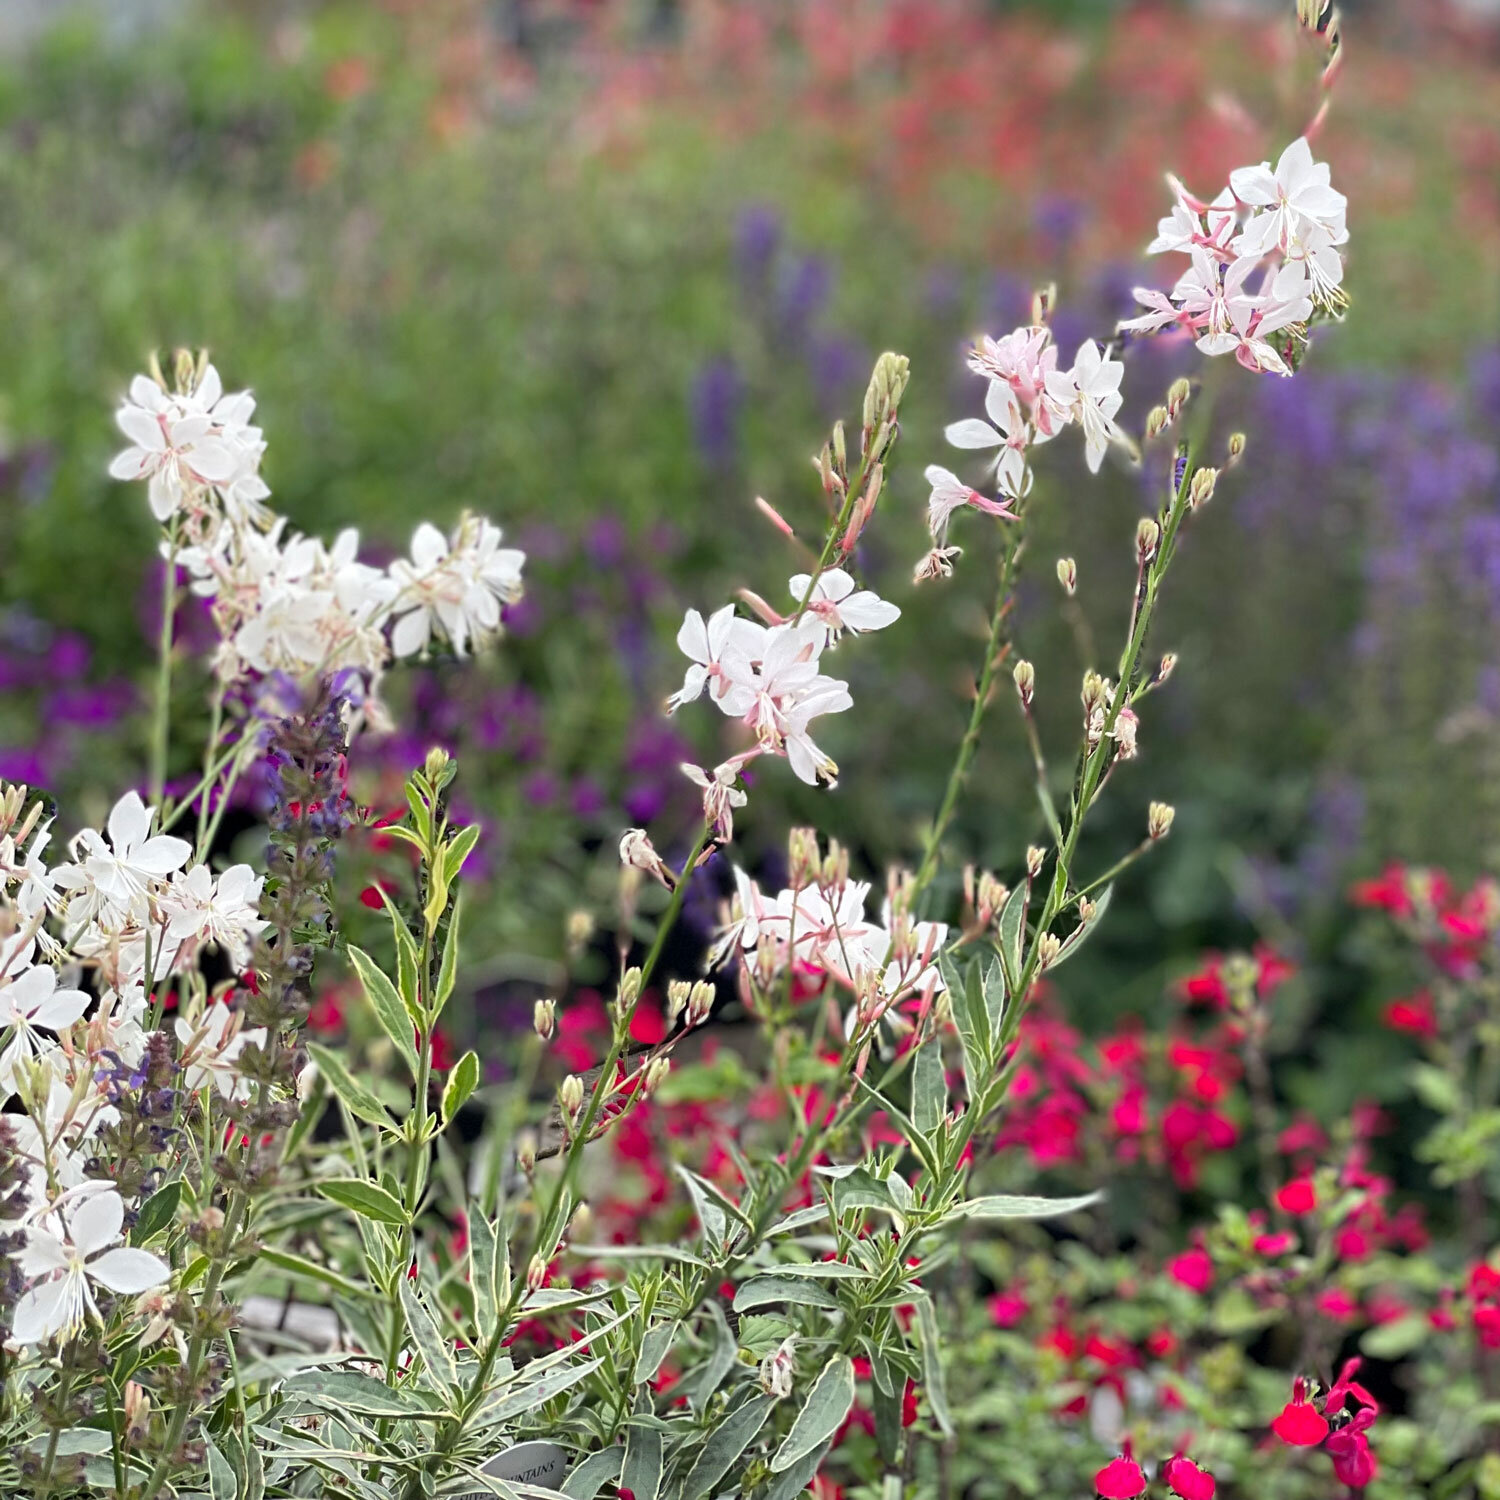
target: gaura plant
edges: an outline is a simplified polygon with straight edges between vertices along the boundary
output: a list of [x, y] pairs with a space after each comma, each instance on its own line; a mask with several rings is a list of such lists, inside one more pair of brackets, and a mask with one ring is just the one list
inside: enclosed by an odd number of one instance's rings
[[[328, 887], [339, 838], [365, 818], [344, 786], [348, 736], [381, 727], [380, 678], [393, 659], [487, 643], [520, 587], [523, 559], [488, 521], [466, 517], [451, 539], [423, 524], [406, 558], [383, 571], [360, 561], [354, 532], [331, 545], [290, 532], [269, 507], [250, 395], [228, 395], [203, 355], [136, 378], [117, 418], [130, 443], [110, 472], [145, 482], [166, 562], [161, 662], [147, 785], [53, 855], [54, 809], [20, 786], [0, 800], [0, 1084], [13, 1102], [0, 1137], [7, 1335], [0, 1406], [6, 1493], [245, 1496], [617, 1495], [688, 1500], [729, 1493], [783, 1500], [841, 1471], [836, 1444], [855, 1407], [870, 1409], [888, 1497], [931, 1482], [959, 1438], [945, 1393], [943, 1323], [933, 1291], [954, 1272], [965, 1228], [1085, 1213], [1094, 1201], [986, 1190], [1022, 1016], [1040, 978], [1074, 954], [1106, 912], [1113, 876], [1170, 832], [1172, 808], [1152, 802], [1140, 845], [1099, 876], [1077, 869], [1081, 830], [1117, 767], [1135, 756], [1146, 699], [1166, 682], [1174, 658], [1145, 656], [1165, 580], [1194, 514], [1213, 497], [1222, 466], [1208, 463], [1217, 374], [1176, 381], [1136, 435], [1120, 425], [1122, 354], [1133, 337], [1177, 337], [1273, 378], [1294, 373], [1313, 327], [1340, 312], [1345, 205], [1304, 137], [1203, 201], [1179, 185], [1152, 249], [1189, 258], [1171, 292], [1142, 291], [1146, 313], [1062, 362], [1039, 293], [1030, 325], [974, 346], [986, 415], [947, 428], [953, 446], [990, 455], [979, 485], [933, 465], [922, 581], [947, 577], [961, 557], [951, 532], [976, 511], [995, 535], [997, 593], [968, 723], [914, 869], [888, 871], [878, 918], [846, 852], [806, 828], [789, 835], [786, 888], [771, 896], [740, 870], [703, 978], [664, 976], [666, 944], [698, 869], [730, 844], [752, 764], [784, 759], [802, 781], [832, 786], [837, 768], [812, 735], [818, 718], [853, 708], [847, 684], [826, 670], [857, 635], [897, 627], [900, 611], [857, 581], [857, 544], [888, 494], [909, 365], [893, 353], [876, 362], [856, 432], [837, 425], [815, 462], [829, 519], [781, 609], [752, 592], [706, 617], [689, 610], [677, 640], [691, 663], [669, 710], [705, 699], [746, 730], [745, 747], [711, 769], [683, 767], [703, 795], [702, 827], [685, 861], [670, 866], [642, 828], [623, 835], [622, 950], [603, 1056], [536, 1109], [528, 1083], [492, 1097], [477, 1146], [452, 1128], [480, 1085], [478, 1056], [439, 1066], [438, 1025], [459, 978], [462, 867], [479, 834], [449, 816], [456, 764], [438, 751], [407, 779], [405, 815], [384, 830], [413, 851], [416, 885], [403, 900], [387, 894], [389, 962], [341, 941]], [[1042, 685], [1012, 637], [1038, 448], [1078, 432], [1089, 466], [1170, 444], [1165, 491], [1133, 537], [1137, 571], [1125, 643], [1111, 672], [1087, 671], [1072, 775], [1053, 776], [1031, 708]], [[591, 1146], [670, 1085], [679, 1048], [721, 999], [755, 1021], [767, 1109], [723, 1142], [719, 1173], [677, 1172], [698, 1227], [691, 1243], [591, 1245]], [[967, 871], [961, 913], [941, 912], [935, 881], [997, 683], [1010, 670], [1049, 835], [1012, 878]], [[178, 574], [211, 604], [219, 640], [201, 780], [182, 798], [165, 795]], [[341, 948], [389, 1045], [393, 1071], [371, 1077], [303, 1034], [318, 955]], [[229, 792], [254, 767], [274, 790], [267, 868], [210, 866]], [[666, 1028], [642, 1051], [631, 1039], [644, 1002], [666, 978]], [[1111, 1467], [1108, 1494], [1144, 1493], [1146, 1474], [1127, 1452]], [[667, 893], [637, 963], [629, 945], [653, 884]], [[539, 1002], [530, 1065], [568, 1018]], [[1323, 10], [1303, 22], [1336, 46]]]

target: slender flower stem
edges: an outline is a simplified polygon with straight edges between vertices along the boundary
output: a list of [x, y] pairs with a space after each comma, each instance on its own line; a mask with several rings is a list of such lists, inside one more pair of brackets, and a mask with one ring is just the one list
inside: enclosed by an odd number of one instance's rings
[[176, 600], [176, 530], [175, 523], [168, 537], [168, 549], [164, 564], [161, 601], [161, 618], [158, 647], [158, 669], [151, 724], [148, 799], [149, 805], [159, 805], [164, 792], [168, 754], [173, 640]]
[[1024, 535], [1018, 530], [1008, 537], [999, 559], [997, 586], [983, 664], [977, 684], [969, 722], [950, 772], [943, 797], [926, 838], [922, 858], [914, 880], [914, 898], [922, 893], [936, 873], [940, 860], [941, 843], [955, 813], [963, 786], [978, 747], [983, 722], [994, 683], [995, 673], [1010, 648], [1004, 630], [1011, 610], [1013, 586], [1024, 546]]

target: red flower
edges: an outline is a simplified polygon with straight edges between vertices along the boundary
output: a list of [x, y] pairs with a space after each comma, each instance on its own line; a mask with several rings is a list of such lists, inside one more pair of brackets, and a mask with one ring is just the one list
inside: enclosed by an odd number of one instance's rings
[[1306, 1397], [1306, 1383], [1300, 1375], [1294, 1380], [1293, 1397], [1271, 1423], [1271, 1430], [1284, 1442], [1293, 1446], [1316, 1446], [1329, 1434], [1329, 1424]]
[[1015, 1327], [1029, 1310], [1026, 1300], [1016, 1292], [998, 1292], [989, 1299], [989, 1307], [995, 1327], [1006, 1329]]
[[1127, 1439], [1121, 1456], [1113, 1460], [1096, 1473], [1094, 1480], [1096, 1492], [1104, 1500], [1134, 1500], [1146, 1492], [1147, 1484], [1145, 1474], [1131, 1456], [1130, 1444]]
[[1485, 1348], [1491, 1350], [1500, 1349], [1500, 1306], [1490, 1305], [1475, 1308], [1472, 1317], [1473, 1326], [1480, 1343]]
[[1200, 1246], [1189, 1250], [1175, 1257], [1167, 1263], [1167, 1274], [1180, 1284], [1197, 1293], [1205, 1293], [1212, 1284], [1214, 1272], [1213, 1262], [1207, 1251]]
[[1377, 1415], [1373, 1409], [1359, 1412], [1345, 1427], [1328, 1436], [1326, 1448], [1331, 1458], [1335, 1477], [1342, 1483], [1353, 1488], [1361, 1488], [1369, 1484], [1378, 1474], [1378, 1466], [1365, 1434]]
[[1216, 1490], [1216, 1482], [1213, 1475], [1185, 1456], [1179, 1454], [1169, 1459], [1164, 1467], [1163, 1474], [1172, 1493], [1184, 1500], [1213, 1500]]
[[1350, 899], [1357, 906], [1386, 911], [1397, 917], [1410, 917], [1415, 909], [1409, 892], [1406, 871], [1400, 864], [1390, 864], [1378, 879], [1357, 882], [1351, 890]]
[[1288, 1253], [1295, 1249], [1298, 1242], [1296, 1236], [1287, 1230], [1279, 1233], [1268, 1233], [1257, 1236], [1252, 1244], [1256, 1253], [1266, 1258], [1275, 1258]]
[[1432, 995], [1423, 989], [1408, 997], [1392, 1000], [1384, 1009], [1384, 1022], [1390, 1029], [1425, 1039], [1437, 1038], [1438, 1028]]
[[1276, 1202], [1284, 1212], [1294, 1215], [1304, 1215], [1313, 1211], [1317, 1205], [1317, 1198], [1314, 1185], [1310, 1178], [1303, 1177], [1294, 1179], [1283, 1186], [1276, 1195]]

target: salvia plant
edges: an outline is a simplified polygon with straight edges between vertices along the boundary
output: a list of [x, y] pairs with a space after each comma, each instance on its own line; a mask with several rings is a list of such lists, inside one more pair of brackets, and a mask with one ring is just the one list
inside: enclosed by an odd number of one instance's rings
[[[1152, 250], [1187, 260], [1170, 292], [1142, 290], [1143, 315], [1067, 354], [1052, 343], [1052, 291], [1038, 293], [1030, 324], [973, 347], [985, 415], [953, 422], [949, 443], [984, 460], [971, 477], [928, 467], [930, 544], [916, 578], [939, 581], [961, 565], [959, 526], [996, 559], [995, 603], [947, 787], [910, 866], [865, 879], [846, 850], [803, 827], [788, 835], [785, 888], [771, 893], [737, 869], [719, 932], [696, 975], [666, 974], [669, 940], [697, 871], [729, 847], [759, 775], [833, 786], [838, 770], [814, 737], [819, 718], [854, 708], [834, 662], [901, 615], [859, 580], [861, 540], [887, 505], [909, 364], [893, 352], [877, 360], [857, 424], [838, 424], [814, 461], [827, 518], [816, 547], [767, 504], [764, 511], [805, 560], [779, 605], [750, 590], [706, 616], [690, 609], [677, 638], [690, 666], [668, 712], [704, 701], [739, 726], [733, 754], [682, 772], [702, 795], [702, 823], [686, 859], [670, 863], [638, 827], [621, 838], [620, 955], [600, 1051], [551, 1091], [531, 1086], [568, 1018], [566, 1003], [539, 1001], [517, 1086], [482, 1091], [479, 1056], [440, 1057], [440, 1021], [460, 978], [463, 867], [479, 835], [449, 810], [458, 765], [438, 750], [406, 779], [404, 812], [382, 830], [412, 852], [411, 888], [381, 894], [391, 938], [379, 957], [342, 939], [330, 887], [341, 839], [371, 818], [345, 787], [348, 739], [383, 728], [382, 674], [411, 656], [487, 648], [520, 590], [524, 560], [486, 519], [417, 528], [409, 555], [382, 569], [361, 561], [353, 531], [327, 544], [293, 532], [270, 508], [251, 396], [226, 393], [206, 356], [184, 353], [133, 381], [116, 420], [130, 442], [110, 473], [145, 483], [165, 562], [160, 669], [145, 790], [121, 796], [104, 826], [55, 837], [60, 811], [22, 785], [0, 790], [0, 1085], [10, 1102], [1, 1131], [4, 1493], [238, 1497], [487, 1495], [782, 1500], [843, 1476], [887, 1497], [950, 1489], [964, 1435], [948, 1391], [972, 1383], [946, 1301], [974, 1246], [1037, 1218], [1087, 1226], [1098, 1192], [1056, 1199], [1013, 1190], [1003, 1130], [1030, 1003], [1105, 916], [1115, 875], [1170, 833], [1170, 805], [1143, 808], [1141, 841], [1102, 872], [1080, 867], [1080, 836], [1174, 666], [1151, 652], [1152, 626], [1177, 553], [1245, 441], [1212, 452], [1214, 407], [1229, 360], [1270, 379], [1294, 375], [1314, 327], [1341, 315], [1345, 202], [1304, 136], [1203, 200], [1177, 182]], [[1119, 657], [1085, 672], [1071, 770], [1055, 768], [1032, 713], [1046, 685], [1018, 649], [1015, 608], [1043, 444], [1081, 442], [1089, 468], [1163, 452], [1166, 483], [1134, 534], [1135, 582]], [[713, 1171], [678, 1164], [675, 1182], [695, 1226], [685, 1238], [594, 1243], [595, 1204], [610, 1188], [596, 1143], [629, 1130], [717, 1006], [750, 1019], [757, 1108], [720, 1139]], [[992, 700], [1014, 694], [1048, 834], [1013, 872], [964, 871], [961, 911], [942, 911], [939, 872]], [[183, 797], [166, 794], [178, 590], [208, 599], [218, 634], [201, 777]], [[318, 964], [336, 951], [352, 970], [391, 1066], [372, 1072], [304, 1034]], [[1291, 1444], [1336, 1437], [1358, 1457], [1375, 1403], [1355, 1376], [1306, 1372], [1274, 1429]], [[1211, 367], [1174, 383], [1137, 433], [1119, 424], [1127, 344], [1147, 335], [1193, 341]], [[1189, 1452], [1135, 1455], [1129, 1442], [1093, 1479], [1101, 1495], [1212, 1495], [1216, 1480]], [[265, 867], [211, 863], [234, 785], [252, 771], [272, 789]], [[1477, 1105], [1458, 1103], [1430, 1147], [1458, 1175], [1494, 1127], [1488, 1073]], [[874, 1468], [847, 1475], [835, 1449], [857, 1413], [870, 1413]], [[1299, 4], [1300, 21], [1336, 57], [1337, 22], [1321, 5]], [[660, 993], [666, 1022], [641, 1043], [637, 1020]], [[1065, 558], [1056, 577], [1070, 599], [1081, 582]]]

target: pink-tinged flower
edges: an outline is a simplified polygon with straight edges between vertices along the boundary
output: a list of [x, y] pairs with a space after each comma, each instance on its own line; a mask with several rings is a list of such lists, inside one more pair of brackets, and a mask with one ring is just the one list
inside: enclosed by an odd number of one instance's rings
[[734, 605], [725, 605], [705, 622], [699, 610], [689, 608], [677, 636], [677, 645], [690, 662], [681, 688], [667, 702], [666, 711], [670, 714], [683, 705], [696, 700], [707, 687], [713, 700], [728, 714], [735, 717], [747, 711], [753, 701], [751, 661], [764, 639], [764, 627], [736, 617]]
[[1152, 334], [1179, 322], [1191, 326], [1191, 320], [1188, 314], [1174, 303], [1166, 293], [1157, 288], [1135, 287], [1132, 293], [1136, 301], [1148, 311], [1137, 317], [1117, 322], [1116, 331], [1122, 333]]
[[1212, 1473], [1199, 1467], [1194, 1461], [1182, 1454], [1178, 1454], [1167, 1460], [1163, 1468], [1163, 1475], [1171, 1492], [1181, 1500], [1213, 1500], [1216, 1492], [1216, 1482]]
[[733, 811], [746, 805], [748, 795], [736, 785], [742, 771], [738, 761], [732, 760], [716, 767], [711, 775], [695, 764], [684, 762], [678, 767], [692, 783], [702, 789], [705, 820], [713, 830], [716, 838], [725, 844], [733, 839]]
[[1147, 1483], [1144, 1472], [1131, 1456], [1131, 1446], [1128, 1440], [1124, 1444], [1122, 1454], [1100, 1469], [1094, 1477], [1095, 1491], [1102, 1500], [1135, 1500], [1146, 1493]]
[[179, 507], [190, 487], [220, 484], [233, 480], [240, 466], [240, 456], [211, 414], [192, 408], [186, 401], [170, 396], [146, 376], [137, 376], [131, 383], [128, 396], [116, 414], [117, 424], [133, 444], [110, 462], [110, 477], [126, 481], [148, 479], [148, 498], [153, 515], [164, 524]]
[[1277, 1206], [1287, 1213], [1299, 1216], [1313, 1212], [1317, 1206], [1317, 1195], [1313, 1181], [1307, 1177], [1299, 1177], [1292, 1180], [1279, 1189], [1276, 1195]]
[[[1047, 376], [1045, 398], [1038, 410], [1038, 428], [1049, 432], [1070, 421], [1078, 421], [1084, 435], [1086, 461], [1091, 472], [1098, 472], [1109, 443], [1124, 443], [1124, 436], [1113, 419], [1124, 401], [1119, 389], [1123, 376], [1123, 365], [1108, 356], [1103, 348], [1091, 339], [1080, 346], [1073, 368], [1067, 372], [1053, 371]], [[1041, 413], [1048, 412], [1051, 422], [1044, 422]]]
[[1166, 181], [1178, 199], [1171, 212], [1159, 221], [1156, 238], [1147, 246], [1146, 254], [1174, 252], [1189, 253], [1197, 246], [1208, 246], [1220, 254], [1227, 254], [1226, 245], [1237, 219], [1237, 209], [1233, 195], [1227, 187], [1209, 205], [1189, 194], [1180, 181], [1169, 175]]
[[1342, 244], [1349, 238], [1345, 220], [1347, 198], [1332, 188], [1329, 165], [1315, 162], [1306, 138], [1299, 138], [1284, 150], [1273, 173], [1268, 163], [1237, 169], [1230, 174], [1230, 187], [1239, 201], [1257, 210], [1234, 244], [1239, 254], [1262, 256], [1274, 249], [1288, 254], [1294, 247], [1311, 243]]
[[970, 417], [945, 427], [945, 438], [952, 446], [972, 450], [999, 449], [993, 467], [1000, 494], [1009, 499], [1020, 498], [1029, 483], [1023, 454], [1031, 435], [1016, 399], [1009, 386], [1000, 380], [991, 380], [986, 393], [985, 409], [990, 421]]
[[852, 634], [883, 629], [900, 618], [901, 610], [868, 589], [858, 589], [854, 579], [842, 568], [830, 568], [820, 575], [809, 596], [810, 574], [798, 574], [789, 579], [789, 590], [796, 601], [807, 600], [806, 613], [821, 622], [825, 630], [825, 645], [834, 644], [845, 629]]
[[1057, 367], [1057, 351], [1051, 344], [1050, 330], [1044, 324], [1017, 329], [998, 340], [985, 335], [979, 339], [969, 357], [969, 367], [976, 373], [1004, 383], [1013, 391], [1017, 399], [1029, 408], [1035, 404], [1043, 392], [1048, 373]]
[[1190, 1290], [1200, 1294], [1207, 1292], [1212, 1285], [1214, 1274], [1213, 1260], [1204, 1248], [1198, 1246], [1182, 1253], [1170, 1260], [1166, 1267], [1167, 1273], [1172, 1279]]
[[1405, 868], [1397, 863], [1386, 866], [1380, 877], [1355, 883], [1350, 892], [1350, 899], [1353, 905], [1381, 910], [1399, 918], [1407, 918], [1415, 914], [1415, 909]]
[[996, 1327], [1003, 1329], [1013, 1328], [1025, 1317], [1029, 1310], [1029, 1305], [1024, 1297], [1016, 1292], [996, 1292], [989, 1300], [989, 1307], [992, 1319]]
[[1289, 1231], [1257, 1235], [1253, 1242], [1253, 1248], [1256, 1254], [1268, 1259], [1276, 1258], [1289, 1253], [1296, 1249], [1298, 1242], [1297, 1237]]
[[137, 1295], [163, 1283], [170, 1275], [169, 1267], [156, 1256], [137, 1248], [114, 1248], [122, 1238], [123, 1204], [117, 1191], [92, 1182], [77, 1190], [72, 1205], [62, 1204], [41, 1224], [28, 1230], [18, 1265], [33, 1284], [15, 1307], [11, 1336], [22, 1345], [38, 1344], [56, 1335], [66, 1342], [78, 1334], [89, 1319], [100, 1317], [93, 1289], [95, 1284], [121, 1295]]
[[935, 540], [942, 540], [954, 512], [965, 507], [971, 507], [1004, 520], [1015, 520], [1015, 514], [1004, 501], [991, 499], [961, 481], [950, 471], [934, 463], [926, 468], [925, 477], [931, 488], [928, 510], [928, 527]]
[[1272, 1422], [1271, 1429], [1282, 1441], [1292, 1446], [1314, 1446], [1322, 1442], [1329, 1432], [1329, 1423], [1307, 1398], [1307, 1385], [1302, 1376], [1294, 1379], [1292, 1398]]
[[1473, 1328], [1481, 1346], [1488, 1350], [1500, 1350], [1500, 1306], [1491, 1305], [1474, 1308], [1471, 1319]]
[[1332, 1321], [1348, 1323], [1360, 1314], [1360, 1306], [1357, 1300], [1348, 1292], [1340, 1288], [1329, 1288], [1319, 1293], [1315, 1300], [1315, 1304], [1318, 1310]]

